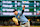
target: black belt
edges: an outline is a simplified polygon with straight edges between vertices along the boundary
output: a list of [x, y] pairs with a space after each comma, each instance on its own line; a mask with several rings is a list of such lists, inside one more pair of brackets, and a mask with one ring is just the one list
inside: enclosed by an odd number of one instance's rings
[[[27, 24], [25, 23], [21, 25]], [[27, 20], [27, 22], [28, 22], [28, 21]]]

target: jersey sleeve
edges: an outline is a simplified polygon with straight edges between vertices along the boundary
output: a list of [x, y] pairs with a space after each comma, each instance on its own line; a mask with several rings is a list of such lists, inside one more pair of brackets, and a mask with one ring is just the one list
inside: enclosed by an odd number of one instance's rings
[[18, 11], [19, 14], [22, 15], [23, 15], [24, 11], [23, 9], [22, 11]]
[[22, 10], [22, 15], [24, 12], [24, 10]]

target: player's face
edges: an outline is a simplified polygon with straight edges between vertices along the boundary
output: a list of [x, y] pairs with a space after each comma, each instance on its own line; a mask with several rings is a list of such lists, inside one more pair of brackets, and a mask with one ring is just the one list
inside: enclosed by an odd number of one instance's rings
[[14, 14], [17, 15], [18, 13], [18, 11], [15, 11]]

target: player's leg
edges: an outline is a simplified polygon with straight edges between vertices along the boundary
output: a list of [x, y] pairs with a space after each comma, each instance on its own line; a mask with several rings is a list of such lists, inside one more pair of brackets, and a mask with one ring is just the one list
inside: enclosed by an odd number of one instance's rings
[[25, 25], [25, 27], [30, 27], [30, 22], [28, 21]]
[[30, 22], [28, 20], [28, 27], [30, 27]]
[[20, 25], [21, 27], [25, 27], [25, 25], [23, 25], [20, 21]]
[[30, 22], [29, 21], [27, 22], [23, 25], [20, 23], [20, 26], [23, 27], [30, 27]]
[[25, 25], [20, 25], [21, 27], [25, 27]]
[[15, 17], [12, 18], [12, 19], [15, 24], [18, 25], [20, 25], [18, 23], [18, 19]]

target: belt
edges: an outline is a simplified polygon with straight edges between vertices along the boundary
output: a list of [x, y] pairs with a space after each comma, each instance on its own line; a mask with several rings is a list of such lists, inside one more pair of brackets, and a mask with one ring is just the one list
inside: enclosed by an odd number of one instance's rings
[[24, 25], [28, 22], [25, 23], [21, 25]]
[[28, 21], [25, 23], [21, 25], [23, 25], [27, 23]]

